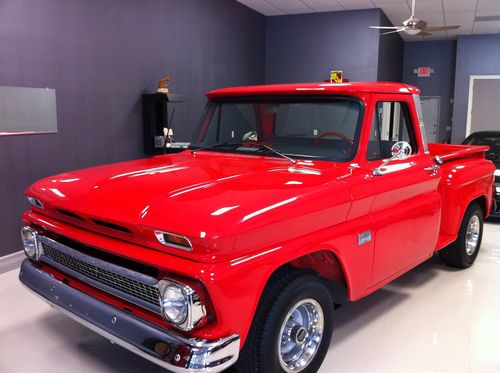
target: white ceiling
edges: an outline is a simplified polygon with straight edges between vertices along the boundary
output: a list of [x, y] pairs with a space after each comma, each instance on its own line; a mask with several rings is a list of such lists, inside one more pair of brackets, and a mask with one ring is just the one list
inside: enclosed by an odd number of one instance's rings
[[[456, 39], [457, 35], [484, 34], [500, 33], [500, 0], [416, 0], [416, 17], [423, 20], [427, 21], [430, 26], [451, 25], [460, 25], [460, 29], [443, 32], [438, 32], [426, 37], [412, 36], [405, 33], [401, 33], [405, 40], [435, 40]], [[236, 0], [241, 3], [267, 16], [349, 10], [381, 8], [394, 25], [399, 25], [411, 15], [411, 0]], [[476, 17], [485, 17], [499, 16], [494, 20], [487, 20], [477, 21]]]

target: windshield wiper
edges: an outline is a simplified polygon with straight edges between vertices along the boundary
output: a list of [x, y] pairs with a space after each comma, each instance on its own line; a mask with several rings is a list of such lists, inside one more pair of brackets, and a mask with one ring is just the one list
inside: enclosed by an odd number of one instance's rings
[[296, 164], [297, 162], [296, 160], [275, 149], [270, 146], [260, 143], [256, 143], [256, 145], [260, 147], [268, 150], [286, 159], [293, 164]]
[[243, 145], [242, 141], [238, 143], [238, 142], [231, 143], [227, 141], [223, 141], [225, 142], [221, 142], [213, 144], [208, 146], [192, 149], [191, 148], [191, 153], [198, 151], [211, 149], [226, 146], [232, 146]]
[[269, 146], [259, 142], [250, 141], [242, 142], [233, 142], [223, 141], [225, 142], [220, 142], [212, 145], [191, 150], [192, 154], [198, 151], [203, 150], [207, 150], [220, 147], [229, 146], [229, 147], [234, 146], [243, 146], [247, 144], [258, 148], [265, 149], [287, 160], [293, 164], [295, 164], [298, 162], [292, 158]]

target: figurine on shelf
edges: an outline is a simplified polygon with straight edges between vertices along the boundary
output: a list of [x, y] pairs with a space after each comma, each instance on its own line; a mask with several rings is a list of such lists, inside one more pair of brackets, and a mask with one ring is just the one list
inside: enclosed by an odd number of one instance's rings
[[173, 131], [171, 128], [167, 128], [165, 126], [163, 130], [164, 134], [165, 142], [165, 146], [166, 148], [170, 148], [174, 142]]
[[165, 76], [159, 80], [157, 91], [157, 93], [161, 93], [168, 94], [169, 92], [168, 83], [172, 81], [172, 80], [169, 76]]

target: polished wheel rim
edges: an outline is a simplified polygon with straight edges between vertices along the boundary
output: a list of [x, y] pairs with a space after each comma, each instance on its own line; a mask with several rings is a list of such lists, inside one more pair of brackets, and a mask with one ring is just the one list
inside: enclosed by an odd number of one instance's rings
[[478, 244], [480, 231], [480, 221], [478, 215], [473, 215], [469, 221], [466, 233], [466, 252], [469, 256], [473, 255], [476, 250]]
[[313, 359], [320, 345], [322, 339], [324, 327], [324, 317], [321, 305], [313, 299], [308, 298], [301, 301], [293, 306], [286, 316], [281, 327], [278, 344], [280, 366], [287, 372], [299, 372], [306, 368]]

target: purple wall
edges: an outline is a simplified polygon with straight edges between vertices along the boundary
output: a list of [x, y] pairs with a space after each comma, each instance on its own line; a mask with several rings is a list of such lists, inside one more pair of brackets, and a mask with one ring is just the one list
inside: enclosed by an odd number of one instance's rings
[[329, 78], [330, 70], [335, 69], [343, 70], [345, 77], [353, 81], [377, 81], [378, 65], [379, 38], [377, 30], [368, 30], [368, 25], [379, 25], [381, 11], [377, 9], [368, 10], [333, 12], [267, 17], [266, 71], [266, 82], [271, 83], [282, 83], [323, 81]]
[[[399, 33], [394, 33], [381, 36], [379, 37], [378, 58], [378, 62], [377, 81], [384, 81], [401, 82], [403, 74], [403, 66], [404, 42]], [[380, 26], [394, 26], [384, 13], [382, 10], [380, 13]]]
[[[403, 82], [409, 84], [419, 87], [422, 91], [421, 96], [441, 96], [440, 119], [440, 126], [439, 141], [449, 140], [450, 132], [446, 131], [446, 127], [451, 125], [453, 106], [449, 100], [453, 98], [455, 71], [456, 49], [456, 41], [425, 41], [421, 42], [406, 42], [404, 48], [404, 65]], [[428, 66], [434, 69], [434, 73], [429, 78], [419, 78], [413, 73], [413, 69]]]
[[158, 79], [166, 74], [174, 78], [173, 90], [185, 94], [188, 102], [176, 110], [174, 128], [177, 140], [189, 140], [204, 104], [204, 92], [224, 86], [264, 83], [265, 61], [265, 17], [232, 0], [0, 0], [0, 85], [56, 88], [59, 134], [0, 137], [0, 256], [21, 249], [19, 235], [21, 212], [27, 208], [23, 191], [31, 182], [49, 175], [72, 169], [142, 157], [142, 133], [141, 94], [155, 90]]
[[453, 115], [453, 122], [452, 141], [457, 143], [463, 140], [466, 133], [467, 111], [470, 75], [500, 75], [500, 35], [472, 35], [458, 37], [457, 48], [457, 54], [455, 88], [455, 95]]

